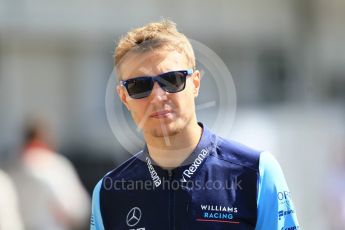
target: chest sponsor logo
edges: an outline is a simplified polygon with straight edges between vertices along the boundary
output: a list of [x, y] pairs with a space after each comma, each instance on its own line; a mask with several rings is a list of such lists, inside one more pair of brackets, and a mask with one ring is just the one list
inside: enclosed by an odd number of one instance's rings
[[201, 151], [195, 159], [191, 166], [188, 169], [184, 170], [182, 175], [181, 182], [187, 182], [187, 180], [186, 178], [190, 179], [193, 175], [204, 160], [207, 156], [209, 153], [210, 152], [206, 149], [202, 149]]
[[162, 184], [161, 180], [153, 166], [149, 157], [146, 157], [146, 161], [151, 177], [152, 180], [155, 186], [158, 187]]
[[[133, 207], [128, 213], [126, 217], [126, 220], [127, 226], [132, 227], [136, 226], [140, 221], [141, 219], [142, 214], [140, 208], [136, 207]], [[141, 227], [139, 228], [132, 228], [129, 230], [145, 230], [145, 227]]]
[[236, 214], [238, 214], [238, 208], [236, 207], [229, 206], [215, 205], [205, 204], [201, 204], [200, 206], [201, 216], [199, 216], [196, 220], [196, 221], [203, 222], [214, 222], [221, 223], [236, 224], [240, 224], [240, 222], [234, 220]]
[[[187, 182], [187, 179], [190, 179], [195, 172], [196, 172], [198, 168], [207, 156], [209, 153], [210, 152], [206, 149], [202, 149], [200, 153], [198, 155], [194, 160], [192, 164], [188, 169], [184, 170], [182, 174], [182, 178], [180, 180], [182, 183]], [[146, 161], [151, 178], [155, 186], [155, 187], [159, 187], [162, 183], [162, 181], [158, 174], [154, 168], [152, 164], [151, 159], [148, 157], [146, 157]]]

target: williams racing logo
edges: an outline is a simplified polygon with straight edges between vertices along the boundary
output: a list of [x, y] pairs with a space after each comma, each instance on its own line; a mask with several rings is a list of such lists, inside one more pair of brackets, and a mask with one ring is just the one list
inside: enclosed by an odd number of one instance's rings
[[239, 224], [240, 222], [234, 220], [235, 215], [238, 213], [238, 208], [236, 207], [225, 206], [217, 205], [201, 204], [200, 207], [201, 214], [196, 220], [196, 221], [203, 222], [213, 222], [222, 223], [235, 224]]

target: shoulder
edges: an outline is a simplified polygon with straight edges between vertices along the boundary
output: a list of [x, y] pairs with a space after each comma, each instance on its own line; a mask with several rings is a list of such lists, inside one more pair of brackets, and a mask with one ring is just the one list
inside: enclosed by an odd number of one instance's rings
[[260, 157], [260, 164], [259, 168], [260, 174], [258, 186], [257, 202], [258, 210], [258, 220], [256, 228], [257, 230], [266, 229], [287, 229], [288, 227], [292, 229], [298, 228], [298, 223], [295, 209], [292, 200], [290, 191], [281, 168], [278, 162], [272, 154], [268, 152], [263, 152]]
[[259, 195], [266, 195], [270, 196], [270, 194], [274, 194], [285, 193], [289, 190], [287, 186], [286, 180], [280, 165], [274, 156], [269, 152], [266, 151], [261, 153], [260, 158], [259, 166], [260, 178], [259, 183], [260, 181], [259, 188]]
[[280, 198], [290, 196], [289, 188], [288, 187], [282, 170], [278, 162], [272, 154], [268, 152], [263, 152], [261, 155], [259, 168], [260, 174], [258, 190], [258, 204], [259, 208], [265, 204], [270, 204], [272, 208], [278, 209], [279, 203]]
[[224, 161], [242, 166], [254, 171], [258, 172], [259, 168], [259, 162], [261, 151], [252, 148], [245, 145], [232, 140], [225, 139], [221, 137], [217, 137], [216, 146], [216, 151], [214, 155], [213, 156], [223, 161]]
[[264, 177], [270, 180], [275, 179], [275, 177], [281, 177], [282, 175], [282, 171], [280, 166], [277, 160], [276, 159], [270, 152], [265, 151], [261, 153], [260, 158], [260, 165], [259, 163], [260, 173], [261, 177]]

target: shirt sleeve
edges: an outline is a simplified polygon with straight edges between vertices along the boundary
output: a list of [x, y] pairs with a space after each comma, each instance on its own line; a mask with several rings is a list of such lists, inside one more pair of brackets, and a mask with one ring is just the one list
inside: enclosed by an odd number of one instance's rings
[[262, 152], [260, 156], [259, 167], [259, 171], [260, 175], [258, 183], [258, 193], [257, 197], [258, 217], [256, 228], [256, 230], [272, 230], [299, 229], [296, 213], [292, 202], [291, 195], [284, 176], [280, 166], [272, 154], [268, 152]]
[[92, 211], [90, 225], [90, 230], [104, 230], [103, 222], [101, 214], [100, 205], [100, 192], [103, 180], [102, 180], [98, 182], [94, 189], [92, 197]]

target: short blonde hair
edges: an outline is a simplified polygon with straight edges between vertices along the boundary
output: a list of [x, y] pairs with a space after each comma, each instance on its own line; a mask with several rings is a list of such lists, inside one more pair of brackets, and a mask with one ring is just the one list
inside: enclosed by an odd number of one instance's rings
[[142, 53], [159, 49], [164, 48], [175, 50], [185, 55], [191, 67], [195, 67], [195, 57], [194, 52], [192, 46], [190, 42], [185, 35], [179, 32], [178, 31], [174, 22], [166, 19], [163, 19], [162, 21], [150, 23], [142, 27], [133, 29], [120, 39], [115, 49], [114, 56], [114, 64], [116, 68], [119, 68], [121, 62], [127, 53], [131, 52], [138, 53]]

